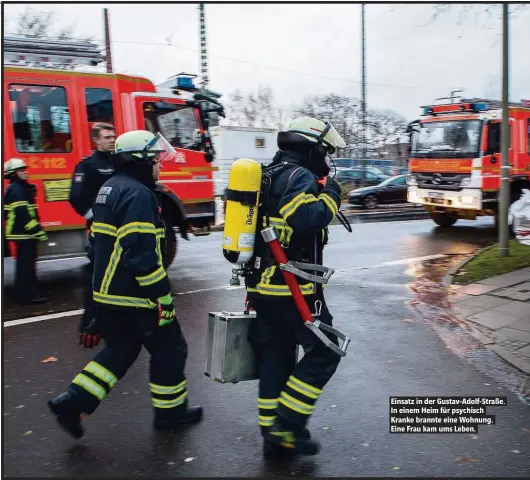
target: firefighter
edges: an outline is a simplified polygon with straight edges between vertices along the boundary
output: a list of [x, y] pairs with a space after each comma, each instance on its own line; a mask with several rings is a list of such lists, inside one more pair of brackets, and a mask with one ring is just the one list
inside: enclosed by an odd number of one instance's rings
[[[87, 229], [91, 228], [93, 214], [92, 207], [97, 194], [102, 185], [110, 178], [114, 171], [109, 157], [114, 150], [116, 137], [115, 130], [111, 124], [103, 123], [94, 123], [91, 129], [91, 137], [96, 149], [93, 154], [82, 159], [77, 165], [74, 171], [69, 199], [70, 203], [76, 212], [87, 220]], [[93, 266], [91, 261], [86, 267], [84, 273], [84, 312], [79, 326], [81, 333], [95, 317], [95, 307], [92, 295], [92, 286]], [[88, 257], [91, 258], [89, 245], [87, 247]]]
[[41, 304], [47, 301], [46, 297], [37, 296], [36, 260], [37, 254], [37, 241], [47, 241], [47, 233], [41, 227], [36, 202], [36, 187], [28, 181], [28, 171], [26, 163], [22, 159], [12, 158], [4, 166], [4, 176], [11, 181], [4, 195], [4, 209], [6, 222], [5, 231], [5, 240], [15, 242], [16, 248], [15, 287], [14, 291], [17, 301], [22, 304]]
[[[258, 232], [256, 238], [253, 273], [245, 279], [249, 306], [256, 311], [257, 317], [251, 324], [249, 339], [258, 360], [260, 377], [258, 405], [259, 423], [264, 440], [264, 453], [291, 452], [312, 455], [317, 454], [321, 447], [311, 436], [306, 426], [324, 387], [336, 371], [341, 357], [323, 344], [304, 324], [297, 310], [290, 291], [265, 242]], [[322, 264], [322, 252], [328, 236], [327, 227], [340, 209], [341, 188], [329, 175], [330, 169], [328, 156], [345, 143], [332, 125], [314, 118], [303, 117], [294, 120], [287, 130], [278, 134], [278, 151], [270, 165], [264, 168], [263, 177], [270, 179], [264, 183], [263, 200], [258, 213], [258, 231], [267, 226], [275, 226], [288, 259], [293, 261]], [[321, 322], [332, 325], [332, 317], [326, 305], [320, 284], [297, 278], [300, 288], [311, 310]], [[305, 356], [297, 364], [296, 345], [301, 345]], [[337, 345], [336, 337], [325, 333]]]
[[106, 346], [73, 380], [66, 392], [49, 401], [48, 405], [62, 427], [76, 439], [84, 435], [80, 415], [93, 413], [102, 401], [135, 361], [143, 345], [150, 353], [150, 389], [154, 411], [154, 429], [170, 429], [199, 421], [202, 417], [202, 406], [188, 407], [187, 383], [184, 371], [187, 354], [187, 344], [177, 320], [171, 290], [171, 286], [162, 262], [164, 251], [164, 228], [159, 206], [154, 193], [160, 169], [159, 158], [173, 149], [162, 136], [141, 130], [124, 133], [116, 140], [115, 175], [104, 184], [97, 195], [93, 208], [94, 213], [91, 234], [94, 268], [93, 296], [99, 310], [90, 332], [84, 332], [85, 343], [92, 343], [92, 338], [102, 333]]

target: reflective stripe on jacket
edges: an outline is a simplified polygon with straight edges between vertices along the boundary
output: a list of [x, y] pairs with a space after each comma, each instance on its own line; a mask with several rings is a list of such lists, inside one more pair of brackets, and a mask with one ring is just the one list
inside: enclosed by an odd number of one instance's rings
[[[255, 273], [246, 280], [247, 292], [251, 293], [274, 296], [290, 296], [291, 292], [285, 282], [281, 272], [273, 260], [268, 248], [260, 234], [260, 230], [266, 226], [268, 212], [270, 224], [276, 227], [288, 259], [290, 260], [321, 264], [321, 255], [327, 232], [327, 227], [336, 215], [340, 207], [340, 188], [334, 181], [330, 181], [323, 189], [317, 182], [315, 176], [307, 169], [295, 163], [288, 163], [285, 168], [272, 177], [272, 182], [266, 203], [260, 207], [259, 216], [261, 223], [257, 228], [254, 265]], [[303, 295], [315, 294], [315, 284], [296, 276]], [[289, 162], [289, 155], [284, 153], [279, 156], [279, 161]]]
[[163, 263], [165, 231], [163, 222], [155, 195], [148, 187], [131, 176], [123, 174], [118, 174], [105, 182], [95, 200], [93, 211], [94, 215], [91, 227], [91, 242], [94, 267], [93, 290], [95, 302], [111, 308], [142, 308], [153, 309], [157, 308], [157, 299], [169, 293], [171, 288]]

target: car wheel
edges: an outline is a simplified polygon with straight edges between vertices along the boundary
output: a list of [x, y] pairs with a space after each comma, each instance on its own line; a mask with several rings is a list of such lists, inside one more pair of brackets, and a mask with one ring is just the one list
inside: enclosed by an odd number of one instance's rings
[[376, 196], [374, 195], [369, 195], [364, 198], [363, 204], [366, 209], [374, 209], [378, 207], [378, 200]]

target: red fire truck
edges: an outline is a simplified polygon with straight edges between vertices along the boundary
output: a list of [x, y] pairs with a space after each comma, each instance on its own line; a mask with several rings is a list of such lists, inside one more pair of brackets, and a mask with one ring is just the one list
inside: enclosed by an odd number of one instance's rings
[[[445, 103], [423, 107], [423, 115], [412, 127], [412, 143], [409, 164], [409, 174], [408, 202], [423, 205], [437, 225], [450, 228], [459, 219], [475, 219], [479, 216], [493, 215], [498, 219], [498, 199], [500, 188], [501, 166], [501, 132], [502, 106], [500, 101], [472, 98], [450, 103]], [[510, 145], [509, 150], [511, 203], [519, 198], [523, 189], [530, 188], [530, 101], [524, 100], [520, 103], [509, 103]]]
[[[91, 125], [96, 122], [113, 123], [117, 134], [136, 129], [146, 129], [154, 133], [159, 132], [170, 142], [177, 152], [175, 162], [164, 163], [159, 185], [163, 214], [167, 224], [167, 265], [174, 259], [177, 244], [176, 231], [185, 239], [189, 234], [208, 234], [215, 218], [213, 171], [214, 152], [208, 129], [212, 111], [224, 116], [222, 105], [217, 100], [221, 95], [197, 89], [193, 83], [193, 75], [179, 74], [158, 88], [149, 80], [138, 76], [102, 73], [88, 73], [70, 70], [8, 66], [4, 68], [4, 133], [3, 154], [4, 162], [13, 157], [23, 158], [29, 166], [30, 180], [37, 185], [39, 211], [42, 224], [50, 239], [40, 244], [39, 257], [56, 258], [83, 255], [86, 242], [86, 221], [76, 213], [68, 202], [72, 174], [76, 164], [93, 150], [89, 134]], [[28, 59], [60, 60], [84, 64], [95, 64], [103, 58], [81, 46], [74, 52], [65, 52], [64, 44], [54, 46], [45, 41], [38, 41], [41, 51], [32, 52], [36, 45], [13, 48], [4, 53], [13, 64], [18, 59], [27, 63]]]

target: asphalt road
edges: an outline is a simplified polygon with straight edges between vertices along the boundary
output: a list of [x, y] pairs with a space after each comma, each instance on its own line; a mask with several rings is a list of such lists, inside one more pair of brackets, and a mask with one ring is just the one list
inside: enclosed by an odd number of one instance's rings
[[[483, 351], [447, 316], [447, 295], [438, 283], [447, 268], [484, 243], [496, 239], [489, 218], [479, 222], [463, 222], [447, 232], [428, 221], [356, 224], [351, 235], [340, 225], [332, 228], [324, 263], [337, 269], [325, 291], [336, 326], [353, 338], [349, 351], [322, 395], [309, 427], [324, 446], [320, 455], [289, 460], [265, 460], [262, 455], [256, 408], [257, 382], [219, 385], [203, 375], [207, 317], [209, 311], [242, 310], [244, 289], [229, 287], [231, 266], [223, 258], [220, 247], [221, 232], [179, 244], [179, 257], [170, 269], [180, 321], [190, 347], [187, 371], [191, 401], [205, 406], [203, 422], [180, 433], [161, 434], [151, 431], [152, 414], [147, 381], [148, 356], [143, 354], [94, 415], [85, 419], [86, 436], [77, 442], [61, 432], [47, 410], [46, 400], [59, 393], [96, 352], [77, 347], [77, 315], [4, 328], [4, 406], [3, 415], [4, 475], [9, 476], [293, 476], [525, 476], [530, 470], [530, 408], [516, 395], [521, 376]], [[416, 434], [398, 435], [389, 433], [389, 396], [508, 396], [508, 407], [488, 407], [487, 413], [496, 415], [496, 425], [480, 425], [478, 434]], [[84, 260], [39, 264], [42, 289], [52, 300], [45, 308], [21, 309], [6, 301], [3, 321], [81, 308], [80, 270]], [[5, 262], [7, 286], [11, 282], [10, 263]], [[52, 356], [57, 360], [41, 363]]]

